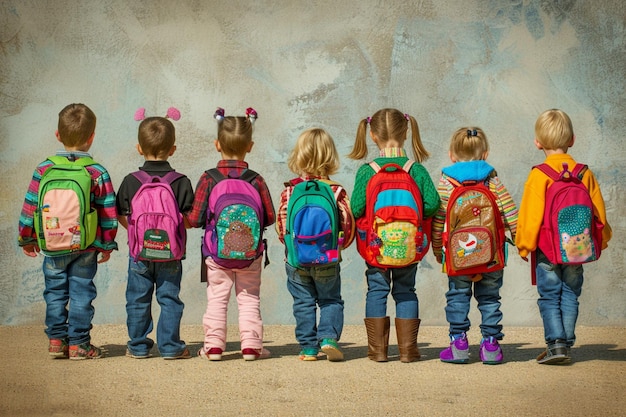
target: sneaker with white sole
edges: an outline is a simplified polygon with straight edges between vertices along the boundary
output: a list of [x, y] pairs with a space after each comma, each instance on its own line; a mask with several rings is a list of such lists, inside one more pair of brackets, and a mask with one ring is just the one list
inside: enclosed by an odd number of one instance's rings
[[440, 360], [447, 363], [464, 364], [468, 363], [469, 359], [469, 346], [467, 338], [465, 332], [460, 334], [451, 336], [451, 342], [449, 347], [440, 352]]
[[320, 348], [326, 355], [328, 360], [332, 362], [339, 362], [344, 360], [344, 356], [343, 353], [339, 347], [336, 340], [331, 338], [326, 338], [321, 341]]
[[503, 363], [503, 355], [502, 350], [499, 344], [498, 340], [493, 337], [489, 337], [487, 338], [483, 338], [480, 345], [480, 358], [483, 364], [494, 365]]

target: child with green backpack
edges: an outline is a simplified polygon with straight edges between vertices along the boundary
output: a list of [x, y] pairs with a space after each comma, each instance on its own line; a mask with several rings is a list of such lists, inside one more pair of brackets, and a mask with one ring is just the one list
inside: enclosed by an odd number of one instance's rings
[[[354, 235], [354, 222], [347, 193], [343, 187], [329, 179], [329, 175], [336, 173], [339, 166], [339, 157], [332, 137], [324, 129], [314, 128], [303, 132], [299, 137], [288, 161], [289, 168], [300, 177], [286, 183], [281, 195], [276, 227], [277, 235], [286, 248], [286, 259], [287, 287], [293, 298], [293, 313], [296, 320], [295, 336], [301, 348], [299, 359], [306, 361], [316, 361], [320, 350], [325, 353], [329, 361], [342, 361], [344, 357], [338, 343], [342, 332], [344, 320], [340, 273], [341, 250], [349, 247]], [[319, 306], [319, 323], [317, 323], [317, 310]]]
[[115, 192], [108, 173], [104, 167], [92, 160], [88, 152], [94, 140], [96, 116], [85, 104], [70, 104], [60, 112], [56, 137], [64, 145], [64, 150], [40, 163], [35, 170], [27, 192], [20, 217], [18, 242], [27, 256], [34, 257], [41, 251], [44, 255], [43, 270], [45, 283], [44, 298], [46, 302], [46, 333], [49, 339], [49, 354], [54, 358], [69, 358], [74, 360], [99, 358], [102, 354], [100, 349], [92, 345], [90, 333], [94, 311], [92, 303], [96, 296], [96, 289], [93, 280], [97, 270], [97, 264], [108, 261], [111, 251], [117, 249], [115, 239], [118, 226], [115, 207]]

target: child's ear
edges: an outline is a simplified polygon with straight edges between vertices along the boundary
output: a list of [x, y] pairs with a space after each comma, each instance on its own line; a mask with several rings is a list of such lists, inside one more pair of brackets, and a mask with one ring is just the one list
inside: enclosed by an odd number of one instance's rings
[[218, 140], [215, 140], [214, 143], [216, 150], [221, 153], [221, 147]]
[[482, 157], [482, 160], [487, 160], [489, 153], [489, 151], [487, 151], [485, 152], [484, 153]]
[[537, 148], [537, 149], [542, 150], [543, 148], [543, 146], [538, 142], [536, 138], [534, 139], [534, 143]]
[[457, 161], [456, 157], [453, 155], [451, 151], [448, 152], [449, 156], [449, 157], [451, 161], [451, 162], [456, 163]]
[[60, 135], [58, 130], [55, 131], [55, 136], [60, 143], [61, 141]]
[[378, 139], [374, 133], [370, 130], [370, 136], [374, 143], [378, 144]]
[[92, 147], [91, 146], [93, 143], [93, 141], [95, 137], [95, 130], [90, 136], [87, 142], [88, 147]]
[[573, 147], [574, 143], [576, 138], [575, 135], [573, 135], [570, 143], [568, 147], [571, 147], [569, 148]]
[[143, 156], [144, 154], [140, 145], [138, 144], [137, 143], [136, 148], [139, 154]]
[[169, 156], [171, 156], [175, 153], [176, 149], [176, 145], [173, 145], [169, 152]]
[[250, 153], [253, 147], [254, 143], [254, 141], [251, 141], [248, 147], [246, 152], [249, 153]]

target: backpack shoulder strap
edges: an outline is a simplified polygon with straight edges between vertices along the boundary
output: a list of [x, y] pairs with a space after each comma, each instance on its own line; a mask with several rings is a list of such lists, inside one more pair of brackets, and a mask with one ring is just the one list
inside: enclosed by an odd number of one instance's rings
[[580, 180], [581, 180], [588, 168], [588, 166], [584, 164], [577, 163], [572, 171], [572, 175]]
[[204, 172], [206, 172], [213, 180], [214, 180], [216, 184], [222, 180], [226, 178], [217, 168], [212, 168]]
[[146, 172], [141, 170], [139, 170], [132, 173], [131, 173], [139, 182], [143, 184], [151, 181], [152, 176]]
[[174, 181], [176, 181], [178, 179], [183, 177], [184, 175], [175, 171], [169, 171], [161, 178], [166, 181], [171, 185]]
[[252, 170], [248, 169], [246, 169], [239, 177], [239, 179], [241, 179], [249, 183], [251, 183], [258, 175], [258, 173]]
[[543, 163], [538, 165], [533, 166], [533, 170], [535, 168], [539, 170], [549, 177], [551, 180], [555, 181], [559, 180], [560, 174], [546, 163]]
[[412, 166], [413, 166], [414, 162], [413, 160], [409, 159], [408, 159], [402, 167], [405, 172], [409, 173]]
[[374, 169], [375, 173], [378, 173], [381, 169], [380, 165], [374, 161], [372, 161], [368, 164]]

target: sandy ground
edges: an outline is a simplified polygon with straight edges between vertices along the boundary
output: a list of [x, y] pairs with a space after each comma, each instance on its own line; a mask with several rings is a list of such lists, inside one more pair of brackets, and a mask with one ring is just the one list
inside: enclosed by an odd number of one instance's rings
[[[97, 325], [92, 332], [93, 343], [106, 349], [106, 357], [96, 360], [75, 361], [52, 359], [47, 355], [47, 340], [40, 326], [0, 327], [0, 416], [13, 416], [343, 416], [347, 415], [476, 416], [626, 416], [626, 328], [580, 327], [577, 333], [579, 345], [572, 350], [573, 364], [554, 366], [538, 365], [534, 359], [543, 349], [541, 328], [506, 328], [503, 346], [506, 363], [496, 366], [483, 365], [478, 359], [477, 345], [480, 335], [473, 331], [469, 335], [472, 345], [472, 359], [468, 365], [445, 364], [438, 360], [439, 351], [447, 345], [445, 327], [422, 327], [418, 340], [423, 357], [421, 361], [407, 364], [398, 361], [393, 327], [389, 363], [375, 363], [366, 358], [367, 347], [364, 326], [346, 326], [341, 344], [347, 361], [336, 363], [326, 361], [304, 362], [298, 360], [293, 326], [267, 326], [265, 330], [266, 345], [274, 355], [270, 359], [248, 362], [241, 359], [236, 326], [230, 327], [227, 350], [222, 362], [210, 362], [196, 357], [186, 360], [165, 361], [157, 355], [149, 359], [139, 360], [125, 357], [126, 329], [121, 325]], [[183, 326], [182, 333], [194, 355], [201, 346], [202, 330], [201, 326]]]

